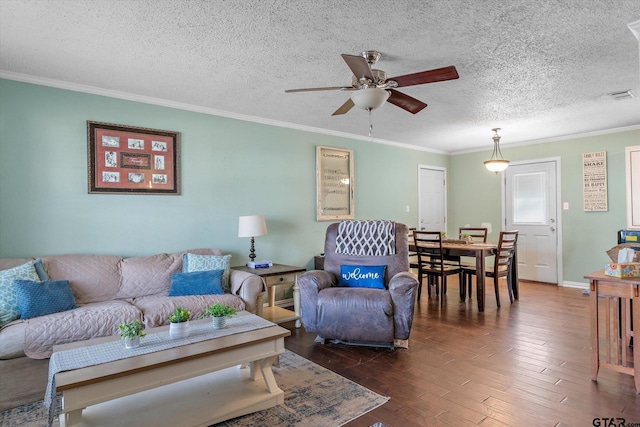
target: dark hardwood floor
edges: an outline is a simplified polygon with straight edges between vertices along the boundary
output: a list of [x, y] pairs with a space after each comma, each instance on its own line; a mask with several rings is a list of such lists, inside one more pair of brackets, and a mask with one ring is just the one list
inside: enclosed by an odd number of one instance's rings
[[416, 308], [409, 349], [385, 349], [314, 343], [315, 335], [293, 327], [293, 323], [283, 324], [293, 331], [285, 343], [286, 348], [391, 399], [386, 404], [351, 422], [348, 426], [369, 426], [379, 421], [389, 427], [410, 426], [586, 426], [623, 425], [606, 423], [595, 418], [624, 418], [626, 425], [640, 425], [640, 395], [636, 394], [632, 376], [601, 369], [597, 383], [590, 380], [589, 313], [589, 297], [580, 290], [533, 282], [520, 281], [520, 300], [510, 305], [503, 282], [502, 307], [497, 309], [492, 285], [488, 290], [484, 313], [478, 313], [475, 297], [463, 304], [459, 301], [457, 280], [450, 280], [445, 307], [440, 307], [435, 294], [430, 300], [425, 289]]

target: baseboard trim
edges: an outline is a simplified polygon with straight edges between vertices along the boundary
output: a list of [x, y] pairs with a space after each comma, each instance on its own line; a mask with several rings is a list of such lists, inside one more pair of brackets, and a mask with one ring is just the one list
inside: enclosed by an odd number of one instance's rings
[[583, 289], [589, 289], [589, 284], [584, 282], [583, 282], [563, 281], [561, 285], [561, 286], [565, 287]]

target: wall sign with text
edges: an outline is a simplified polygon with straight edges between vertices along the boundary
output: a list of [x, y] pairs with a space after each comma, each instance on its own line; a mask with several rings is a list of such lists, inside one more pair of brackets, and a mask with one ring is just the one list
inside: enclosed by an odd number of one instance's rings
[[317, 195], [317, 221], [325, 221], [349, 219], [354, 219], [354, 182], [353, 151], [321, 146], [316, 146], [316, 173]]
[[168, 194], [175, 195], [179, 194], [179, 134], [175, 132], [88, 121], [87, 120], [88, 146], [88, 193]]
[[608, 211], [607, 176], [607, 160], [606, 151], [601, 152], [583, 153], [582, 157], [583, 169], [583, 203], [584, 211]]

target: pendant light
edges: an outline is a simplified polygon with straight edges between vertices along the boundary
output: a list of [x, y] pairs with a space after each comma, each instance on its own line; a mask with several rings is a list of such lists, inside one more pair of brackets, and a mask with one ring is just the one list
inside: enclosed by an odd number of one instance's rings
[[485, 167], [490, 171], [494, 172], [497, 174], [500, 172], [505, 170], [509, 165], [509, 161], [504, 159], [501, 152], [499, 144], [500, 138], [498, 131], [502, 128], [494, 128], [491, 130], [495, 132], [495, 134], [493, 137], [494, 145], [492, 154], [490, 159], [484, 162]]

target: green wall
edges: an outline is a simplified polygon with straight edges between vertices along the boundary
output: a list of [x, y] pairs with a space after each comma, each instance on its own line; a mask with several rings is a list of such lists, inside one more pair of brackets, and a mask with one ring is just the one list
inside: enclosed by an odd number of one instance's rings
[[[200, 247], [217, 247], [233, 255], [233, 265], [245, 264], [250, 240], [237, 237], [238, 215], [264, 214], [267, 220], [268, 236], [255, 238], [258, 259], [270, 259], [276, 262], [311, 267], [313, 256], [323, 251], [324, 235], [328, 222], [316, 222], [315, 183], [315, 146], [322, 145], [353, 150], [355, 163], [355, 218], [385, 218], [414, 226], [417, 222], [417, 164], [449, 167], [449, 156], [267, 125], [89, 94], [0, 79], [0, 258], [75, 253], [134, 255], [148, 255]], [[87, 194], [87, 120], [176, 131], [181, 133], [181, 196], [96, 194]]]
[[[640, 130], [636, 129], [594, 136], [568, 139], [561, 141], [502, 149], [504, 157], [512, 161], [517, 161], [555, 157], [560, 159], [561, 202], [568, 202], [570, 210], [560, 210], [562, 224], [563, 282], [585, 282], [584, 275], [601, 268], [609, 261], [606, 251], [617, 244], [617, 230], [626, 228], [626, 186], [624, 153], [626, 146], [640, 145]], [[453, 156], [451, 160], [450, 178], [449, 220], [448, 227], [450, 232], [467, 223], [478, 225], [482, 222], [491, 222], [494, 229], [493, 235], [497, 237], [502, 218], [500, 176], [486, 171], [482, 162], [491, 154], [487, 151]], [[608, 212], [584, 212], [582, 205], [582, 154], [596, 151], [607, 151]], [[471, 202], [473, 209], [469, 208]]]
[[[448, 167], [448, 232], [453, 232], [466, 223], [492, 222], [495, 237], [501, 222], [500, 177], [486, 171], [483, 165], [491, 150], [450, 156], [267, 125], [131, 101], [0, 79], [0, 258], [72, 253], [99, 253], [129, 256], [178, 251], [198, 247], [218, 247], [234, 256], [234, 266], [246, 263], [249, 241], [237, 237], [238, 215], [265, 214], [269, 235], [255, 239], [258, 258], [312, 268], [312, 257], [323, 250], [324, 232], [328, 223], [315, 221], [315, 146], [322, 145], [353, 150], [355, 163], [355, 218], [387, 218], [415, 227], [417, 223], [417, 165]], [[505, 157], [512, 161], [557, 157], [561, 159], [561, 201], [570, 203], [570, 211], [561, 210], [564, 282], [584, 282], [583, 275], [602, 267], [607, 260], [605, 251], [616, 244], [616, 231], [626, 225], [624, 146], [640, 145], [640, 130], [630, 130], [602, 135], [502, 149]], [[86, 120], [176, 131], [181, 133], [181, 196], [87, 194]], [[609, 212], [586, 212], [582, 211], [582, 152], [604, 151], [608, 154]]]

